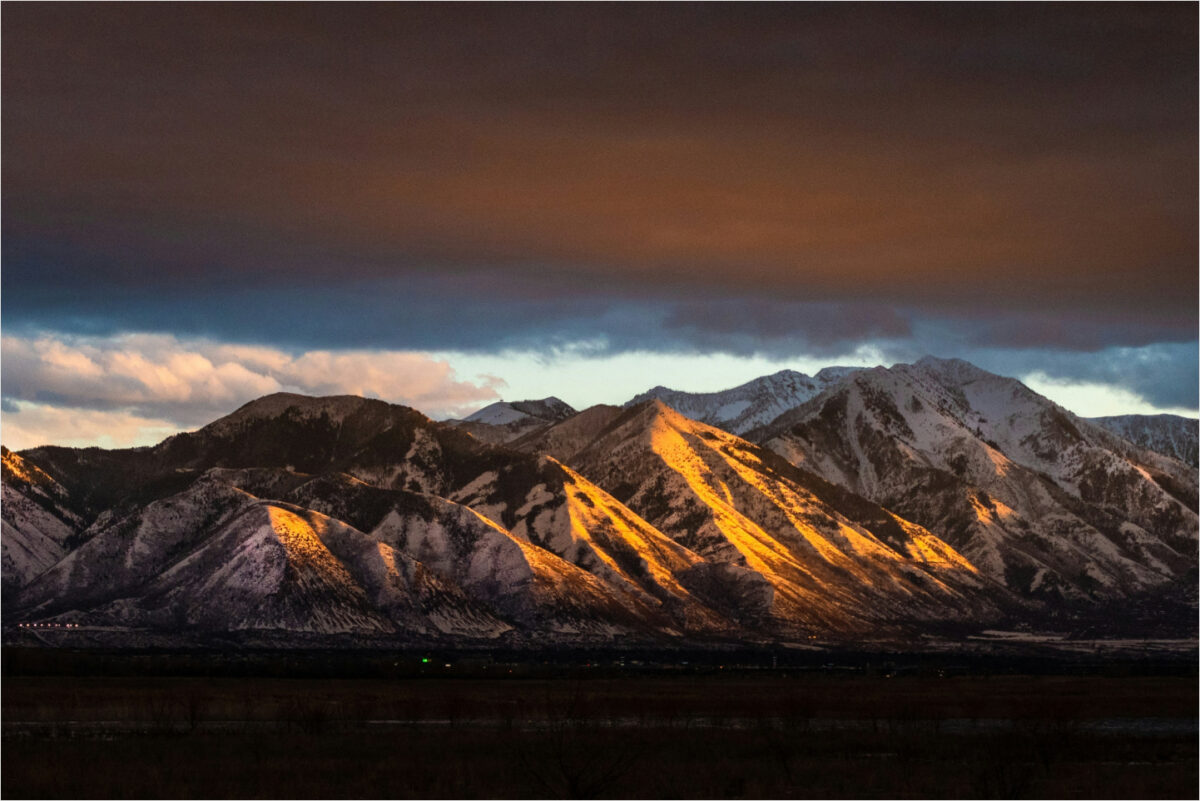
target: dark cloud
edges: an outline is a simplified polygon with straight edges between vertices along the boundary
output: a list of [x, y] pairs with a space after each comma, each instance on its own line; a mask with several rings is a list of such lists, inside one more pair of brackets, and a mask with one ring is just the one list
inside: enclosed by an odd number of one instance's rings
[[965, 350], [962, 355], [989, 369], [1002, 374], [1019, 376], [1039, 372], [1060, 380], [1112, 385], [1126, 388], [1158, 407], [1192, 409], [1200, 408], [1200, 346], [1195, 342], [1151, 345], [1141, 348], [1108, 348], [1089, 353], [1048, 350]]
[[1006, 302], [1107, 312], [1129, 302], [1176, 314], [1191, 308], [1179, 290], [1196, 288], [1195, 7], [744, 7], [720, 6], [492, 8], [401, 4], [381, 7], [15, 6], [4, 13], [5, 279], [17, 286], [47, 279], [168, 288], [218, 282], [265, 286], [487, 269], [511, 278], [551, 272], [586, 285], [735, 288], [793, 300], [966, 303]]
[[751, 294], [714, 297], [711, 293], [648, 291], [636, 294], [589, 286], [570, 291], [551, 282], [504, 282], [487, 273], [451, 277], [419, 276], [395, 280], [265, 288], [200, 287], [169, 291], [103, 285], [68, 294], [52, 286], [21, 294], [7, 288], [2, 298], [5, 331], [29, 336], [45, 330], [104, 337], [127, 331], [170, 331], [179, 335], [271, 345], [289, 349], [338, 348], [498, 351], [507, 349], [555, 351], [585, 343], [587, 352], [602, 354], [632, 350], [689, 353], [716, 352], [785, 358], [790, 355], [837, 356], [869, 343], [895, 362], [913, 360], [927, 353], [963, 356], [988, 352], [1092, 354], [1114, 348], [1195, 342], [1195, 318], [1116, 312], [1106, 321], [1082, 311], [1071, 314], [1014, 310], [1006, 305], [974, 312], [870, 303], [774, 300]]
[[[690, 352], [839, 354], [866, 342], [896, 356], [995, 354], [995, 366], [1041, 363], [1063, 375], [1109, 376], [1160, 398], [1192, 396], [1197, 315], [1197, 8], [1191, 4], [1022, 5], [612, 4], [133, 5], [17, 4], [5, 6], [3, 34], [3, 311], [6, 331], [93, 334], [156, 331], [293, 348], [543, 349], [586, 344], [595, 353], [634, 349]], [[1161, 344], [1170, 367], [1105, 366], [1106, 354]]]
[[876, 304], [843, 304], [784, 302], [753, 299], [679, 303], [671, 307], [663, 322], [664, 335], [680, 338], [698, 350], [784, 355], [788, 353], [807, 352], [816, 355], [844, 353], [860, 342], [908, 338], [912, 332], [908, 319], [893, 308]]
[[1119, 345], [1138, 347], [1155, 343], [1185, 340], [1195, 336], [1195, 314], [1156, 315], [1137, 309], [1114, 311], [1108, 319], [1100, 320], [1079, 312], [1056, 313], [1014, 313], [989, 319], [976, 319], [975, 331], [970, 335], [971, 344], [979, 347], [1054, 348], [1072, 351], [1091, 351]]

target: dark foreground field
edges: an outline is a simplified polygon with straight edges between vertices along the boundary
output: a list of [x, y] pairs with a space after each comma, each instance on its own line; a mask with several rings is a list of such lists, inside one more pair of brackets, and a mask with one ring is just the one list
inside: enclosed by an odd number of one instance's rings
[[554, 677], [492, 665], [495, 676], [454, 677], [440, 664], [423, 676], [342, 679], [263, 676], [128, 676], [32, 675], [10, 669], [3, 678], [3, 767], [0, 793], [5, 797], [276, 797], [280, 798], [441, 797], [965, 797], [1194, 798], [1197, 785], [1197, 686], [1194, 671], [1169, 670], [1167, 675], [957, 675], [941, 670], [919, 672], [822, 670], [565, 671]]

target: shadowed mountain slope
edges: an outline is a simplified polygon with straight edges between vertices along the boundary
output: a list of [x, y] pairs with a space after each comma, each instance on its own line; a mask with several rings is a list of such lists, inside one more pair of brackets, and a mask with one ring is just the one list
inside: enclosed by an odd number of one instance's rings
[[556, 397], [543, 399], [512, 402], [497, 402], [483, 408], [462, 420], [446, 421], [451, 425], [485, 442], [496, 444], [506, 443], [536, 431], [541, 430], [554, 423], [577, 414], [574, 409]]
[[1200, 420], [1168, 414], [1154, 415], [1127, 415], [1090, 418], [1086, 419], [1128, 440], [1138, 446], [1178, 460], [1196, 469], [1200, 464]]

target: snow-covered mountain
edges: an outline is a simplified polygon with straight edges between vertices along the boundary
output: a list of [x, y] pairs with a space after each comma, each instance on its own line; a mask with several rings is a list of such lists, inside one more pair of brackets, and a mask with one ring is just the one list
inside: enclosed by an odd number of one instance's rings
[[485, 442], [494, 443], [505, 443], [544, 428], [553, 423], [577, 414], [574, 409], [556, 397], [549, 397], [544, 399], [509, 402], [500, 401], [489, 405], [461, 420], [453, 420], [447, 422]]
[[658, 386], [636, 396], [624, 404], [626, 408], [651, 400], [659, 400], [684, 416], [739, 435], [773, 420], [783, 413], [798, 406], [859, 369], [851, 367], [827, 367], [811, 377], [795, 371], [787, 370], [758, 378], [737, 387], [713, 393], [690, 393]]
[[[494, 449], [406, 408], [368, 400], [268, 396], [199, 431], [173, 437], [154, 448], [114, 451], [49, 448], [30, 452], [86, 496], [94, 519], [79, 538], [84, 543], [35, 577], [15, 577], [25, 587], [5, 609], [6, 616], [183, 631], [280, 630], [321, 634], [389, 634], [490, 637], [512, 632], [594, 637], [675, 631], [675, 619], [652, 594], [625, 580], [609, 581], [530, 540], [552, 538], [559, 528], [571, 533], [572, 513], [529, 517], [601, 496], [580, 479], [564, 480], [564, 468], [551, 461]], [[605, 561], [563, 542], [566, 555], [605, 574]], [[445, 497], [457, 489], [469, 492], [492, 517]], [[637, 529], [636, 517], [620, 510], [614, 513], [634, 521], [616, 533]], [[595, 521], [588, 535], [604, 539], [604, 526]], [[621, 551], [610, 531], [607, 549]], [[588, 514], [603, 504], [591, 499]]]
[[573, 458], [577, 468], [661, 532], [707, 561], [702, 574], [704, 591], [742, 623], [786, 633], [867, 631], [887, 620], [926, 621], [982, 620], [996, 615], [997, 588], [936, 535], [791, 466], [768, 451], [724, 431], [687, 418], [655, 399], [630, 408]]
[[509, 447], [529, 453], [549, 455], [563, 462], [570, 463], [574, 455], [590, 443], [614, 420], [621, 415], [623, 408], [609, 405], [596, 405], [558, 423], [532, 431], [512, 441]]
[[3, 594], [7, 597], [64, 557], [74, 538], [83, 527], [83, 521], [72, 508], [68, 492], [44, 471], [5, 448], [0, 448], [2, 460], [2, 497], [0, 501], [2, 566]]
[[[934, 620], [991, 620], [999, 613], [994, 588], [938, 537], [827, 484], [819, 488], [829, 502], [787, 476], [797, 471], [755, 446], [650, 403], [626, 412], [609, 406], [559, 421], [568, 436], [555, 438], [620, 493], [643, 461], [652, 464], [658, 508], [646, 492], [636, 498], [664, 529], [555, 457], [494, 447], [406, 408], [369, 400], [275, 395], [253, 403], [198, 431], [173, 437], [154, 447], [117, 451], [41, 448], [10, 458], [23, 475], [43, 475], [84, 510], [72, 523], [70, 545], [13, 581], [21, 589], [4, 608], [6, 621], [55, 620], [94, 626], [201, 634], [235, 631], [287, 631], [312, 635], [575, 639], [849, 635]], [[13, 505], [14, 530], [33, 530], [22, 506]], [[692, 470], [706, 458], [720, 477], [697, 478]], [[18, 491], [16, 469], [4, 481]]]
[[1011, 378], [997, 376], [960, 361], [926, 358], [914, 364], [862, 371], [749, 435], [792, 462], [869, 498], [940, 535], [986, 575], [1025, 596], [1071, 600], [1124, 597], [1195, 579], [1197, 540], [1197, 474], [1192, 467], [1137, 446], [1065, 410]]
[[530, 417], [548, 421], [561, 420], [574, 414], [575, 410], [566, 403], [552, 396], [544, 399], [509, 402], [498, 402], [491, 404], [468, 416], [465, 420], [469, 422], [476, 422], [494, 425], [502, 425]]
[[1200, 420], [1168, 414], [1155, 415], [1128, 415], [1088, 418], [1092, 422], [1142, 447], [1173, 458], [1195, 467], [1200, 466]]
[[[507, 423], [438, 423], [409, 408], [353, 397], [266, 396], [195, 432], [174, 436], [154, 447], [116, 450], [45, 447], [3, 455], [4, 623], [66, 620], [97, 631], [148, 632], [193, 639], [239, 632], [292, 636], [497, 641], [509, 643], [747, 641], [910, 635], [947, 626], [978, 627], [1121, 606], [1163, 616], [1156, 600], [1194, 591], [1197, 560], [1196, 469], [1138, 446], [1064, 410], [1020, 384], [960, 362], [926, 359], [914, 365], [824, 373], [822, 390], [743, 437], [693, 419], [655, 398], [626, 408], [598, 405], [577, 414], [561, 403], [538, 402]], [[474, 435], [469, 425], [498, 429], [529, 419], [538, 423], [499, 446]], [[771, 408], [765, 400], [747, 418]]]

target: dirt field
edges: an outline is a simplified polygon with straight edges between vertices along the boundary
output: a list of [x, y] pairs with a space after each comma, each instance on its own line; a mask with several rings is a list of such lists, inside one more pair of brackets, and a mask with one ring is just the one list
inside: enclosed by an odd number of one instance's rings
[[645, 675], [628, 678], [308, 679], [261, 678], [6, 676], [3, 681], [3, 795], [7, 797], [1052, 797], [1192, 797], [1197, 783], [1197, 684], [1194, 676], [872, 676], [775, 672], [718, 674]]

